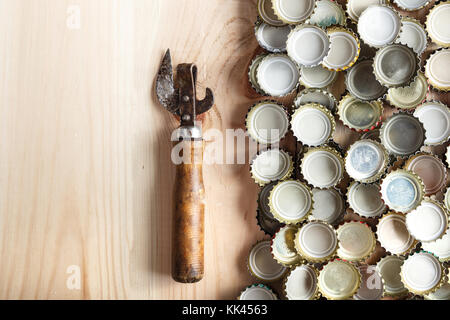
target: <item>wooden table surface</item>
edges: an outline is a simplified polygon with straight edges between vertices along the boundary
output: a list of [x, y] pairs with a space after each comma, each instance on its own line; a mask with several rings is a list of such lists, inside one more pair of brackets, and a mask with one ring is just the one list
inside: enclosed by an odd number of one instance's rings
[[253, 34], [253, 24], [256, 18], [255, 0], [76, 0], [4, 0], [0, 5], [0, 299], [234, 299], [244, 287], [253, 282], [246, 269], [245, 259], [250, 245], [265, 236], [256, 225], [255, 212], [258, 189], [248, 174], [249, 165], [209, 165], [204, 168], [205, 185], [207, 190], [206, 225], [206, 277], [197, 285], [175, 284], [170, 278], [172, 189], [174, 182], [174, 169], [170, 160], [170, 136], [178, 122], [157, 103], [153, 91], [155, 76], [165, 49], [171, 47], [174, 63], [195, 62], [199, 65], [199, 87], [211, 86], [216, 94], [216, 107], [205, 117], [204, 126], [221, 130], [242, 128], [248, 107], [261, 98], [249, 88], [246, 75], [248, 65], [258, 46]]

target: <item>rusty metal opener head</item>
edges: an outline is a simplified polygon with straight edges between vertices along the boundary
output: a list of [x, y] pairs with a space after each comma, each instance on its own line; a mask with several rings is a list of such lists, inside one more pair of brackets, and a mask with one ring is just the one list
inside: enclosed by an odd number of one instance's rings
[[179, 139], [201, 139], [202, 136], [201, 129], [196, 123], [196, 117], [201, 114], [209, 110], [214, 104], [214, 97], [211, 89], [207, 87], [205, 97], [202, 101], [197, 100], [196, 93], [197, 67], [193, 64], [180, 64], [177, 68], [176, 80], [174, 83], [174, 78], [170, 50], [167, 50], [162, 62], [156, 81], [156, 93], [160, 102], [167, 110], [180, 117], [181, 122], [178, 134]]

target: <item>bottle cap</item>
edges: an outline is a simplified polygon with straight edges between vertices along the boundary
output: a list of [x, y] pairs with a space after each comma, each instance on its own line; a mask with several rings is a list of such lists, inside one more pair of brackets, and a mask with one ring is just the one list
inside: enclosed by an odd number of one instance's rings
[[359, 40], [356, 34], [354, 34], [351, 30], [341, 27], [331, 27], [327, 30], [330, 40], [330, 50], [327, 56], [323, 60], [322, 64], [324, 67], [334, 71], [342, 71], [349, 68], [355, 64], [359, 56], [361, 48]]
[[351, 20], [357, 22], [363, 11], [365, 11], [369, 6], [376, 5], [380, 5], [385, 4], [389, 2], [389, 0], [348, 0], [347, 3], [347, 13]]
[[444, 284], [443, 280], [445, 277], [445, 273], [441, 264], [432, 254], [424, 252], [420, 252], [412, 255], [407, 258], [401, 268], [401, 277], [404, 284], [412, 293], [420, 295], [428, 294], [435, 291]]
[[257, 82], [260, 88], [269, 96], [280, 97], [288, 95], [296, 89], [298, 85], [299, 75], [299, 70], [292, 60], [286, 54], [270, 54], [263, 59], [258, 66], [256, 75], [257, 77]]
[[381, 126], [380, 137], [382, 143], [390, 154], [401, 156], [407, 156], [412, 154], [419, 150], [423, 146], [425, 138], [425, 130], [421, 121], [412, 115], [403, 113], [399, 113], [392, 116]]
[[286, 51], [286, 44], [287, 38], [289, 34], [292, 29], [290, 25], [280, 26], [273, 26], [259, 20], [255, 25], [255, 35], [257, 40], [261, 47], [270, 52], [277, 53]]
[[450, 229], [449, 227], [443, 237], [439, 239], [434, 241], [428, 242], [423, 242], [422, 244], [422, 248], [427, 251], [432, 253], [439, 258], [440, 261], [445, 262], [450, 261]]
[[272, 289], [267, 286], [263, 284], [255, 284], [253, 285], [248, 287], [242, 292], [238, 298], [238, 300], [278, 300], [277, 296], [276, 295], [272, 290]]
[[272, 6], [272, 1], [270, 0], [258, 0], [257, 7], [259, 17], [266, 23], [270, 25], [277, 26], [283, 26], [285, 23], [278, 18], [275, 13]]
[[328, 224], [318, 221], [313, 221], [307, 223], [301, 227], [296, 236], [295, 241], [295, 246], [299, 254], [308, 261], [314, 263], [324, 262], [334, 257], [336, 253], [338, 242], [336, 231]]
[[380, 131], [379, 129], [375, 129], [370, 131], [365, 132], [361, 135], [361, 139], [368, 139], [373, 140], [379, 142], [380, 142]]
[[271, 247], [272, 249], [272, 254], [275, 260], [282, 265], [286, 267], [292, 267], [301, 263], [302, 261], [301, 256], [296, 252], [294, 241], [298, 228], [294, 226], [285, 226], [278, 231], [273, 238]]
[[422, 103], [425, 99], [428, 91], [428, 85], [427, 80], [422, 72], [418, 72], [418, 76], [416, 78], [409, 86], [405, 87], [394, 88], [390, 88], [386, 97], [390, 104], [395, 107], [403, 109], [412, 109], [416, 107]]
[[410, 171], [401, 169], [398, 169], [388, 174], [381, 183], [381, 192], [382, 198], [389, 208], [398, 212], [406, 213], [413, 210], [422, 202], [424, 195], [424, 186], [422, 181], [417, 175]]
[[246, 123], [247, 131], [252, 138], [256, 141], [263, 144], [271, 144], [278, 143], [287, 133], [289, 125], [289, 121], [286, 109], [284, 106], [274, 101], [261, 101], [251, 107], [246, 118]]
[[346, 78], [346, 86], [349, 92], [355, 97], [361, 100], [368, 101], [375, 100], [383, 96], [386, 92], [387, 88], [380, 84], [373, 73], [373, 60], [364, 60], [359, 62], [347, 71]]
[[418, 10], [424, 7], [430, 3], [430, 0], [394, 0], [394, 1], [401, 9], [409, 11], [413, 11]]
[[305, 89], [300, 92], [297, 96], [294, 102], [295, 107], [299, 108], [301, 105], [313, 103], [315, 104], [319, 104], [325, 107], [332, 112], [336, 109], [337, 102], [335, 98], [332, 93], [325, 89], [309, 88], [311, 89]]
[[376, 267], [378, 272], [382, 276], [384, 283], [384, 295], [391, 296], [402, 296], [406, 295], [408, 291], [405, 287], [401, 279], [400, 272], [401, 274], [401, 267], [405, 261], [403, 257], [389, 255], [383, 258], [378, 262]]
[[371, 140], [361, 140], [357, 141], [349, 147], [345, 160], [345, 168], [350, 177], [357, 181], [369, 183], [379, 180], [386, 170], [389, 163], [389, 155], [383, 146], [378, 142]]
[[406, 223], [406, 219], [404, 215], [392, 212], [390, 212], [382, 217], [379, 221], [377, 227], [377, 234], [378, 240], [383, 248], [392, 254], [399, 255], [403, 255], [409, 252], [414, 248], [416, 243], [414, 237], [412, 237], [407, 228]]
[[376, 269], [376, 266], [370, 265], [359, 265], [358, 269], [361, 275], [361, 285], [357, 293], [353, 297], [354, 300], [379, 300], [383, 297], [384, 287], [383, 280], [382, 278]]
[[314, 11], [309, 20], [309, 23], [325, 28], [334, 25], [345, 25], [346, 19], [345, 13], [340, 4], [334, 1], [328, 0], [317, 0], [316, 3], [316, 7]]
[[450, 300], [450, 283], [445, 283], [442, 287], [437, 290], [436, 291], [426, 295], [424, 295], [424, 298], [427, 300]]
[[272, 213], [278, 221], [288, 224], [296, 224], [306, 219], [311, 212], [313, 207], [312, 193], [309, 187], [300, 181], [292, 180], [286, 180], [278, 183], [273, 189], [270, 194], [269, 203]]
[[270, 211], [269, 200], [270, 193], [278, 182], [275, 181], [268, 184], [263, 187], [259, 193], [258, 198], [258, 210], [262, 213], [264, 217], [268, 219], [275, 220], [275, 219]]
[[261, 187], [273, 181], [286, 179], [292, 174], [293, 170], [293, 161], [291, 156], [286, 152], [282, 150], [276, 149], [271, 149], [262, 152], [255, 158], [251, 166], [251, 173], [256, 183], [258, 183]]
[[366, 259], [374, 252], [376, 244], [376, 239], [374, 234], [368, 225], [359, 221], [350, 221], [352, 222], [347, 222], [340, 226], [337, 230], [339, 245], [337, 252], [338, 256], [341, 258], [351, 262], [358, 262]]
[[334, 188], [326, 189], [320, 189], [314, 188], [312, 191], [313, 195], [314, 205], [310, 219], [323, 221], [327, 223], [332, 224], [336, 223], [339, 219], [344, 214], [345, 210], [345, 202], [342, 196], [338, 190]]
[[381, 47], [393, 43], [398, 36], [401, 28], [401, 19], [393, 8], [385, 5], [373, 5], [364, 10], [360, 16], [358, 22], [358, 32], [362, 40], [367, 44], [374, 47]]
[[337, 76], [337, 72], [326, 69], [319, 65], [320, 66], [308, 67], [302, 66], [300, 70], [300, 83], [307, 88], [324, 88], [332, 84], [336, 80]]
[[447, 188], [447, 189], [444, 196], [444, 202], [446, 209], [450, 211], [450, 188]]
[[449, 108], [445, 105], [439, 102], [430, 101], [432, 102], [426, 102], [418, 107], [414, 112], [414, 116], [418, 118], [423, 124], [426, 131], [426, 138], [424, 142], [427, 145], [439, 145], [445, 142], [449, 139], [450, 135], [450, 112]]
[[449, 218], [446, 210], [436, 201], [429, 199], [425, 199], [416, 209], [407, 214], [406, 219], [406, 224], [412, 236], [413, 236], [418, 240], [424, 242], [434, 241], [441, 238], [445, 233], [448, 227], [448, 220]]
[[318, 291], [317, 279], [318, 277], [318, 272], [313, 266], [307, 265], [300, 265], [295, 268], [290, 270], [284, 281], [283, 285], [283, 289], [286, 297], [290, 300], [313, 300], [318, 299], [320, 295]]
[[349, 186], [347, 196], [347, 200], [351, 209], [356, 213], [361, 216], [371, 218], [377, 217], [383, 214], [386, 210], [386, 206], [381, 198], [380, 189], [379, 184], [363, 184], [358, 182], [354, 182]]
[[446, 186], [447, 176], [447, 170], [445, 166], [440, 159], [435, 156], [431, 154], [425, 153], [420, 153], [415, 155], [411, 156], [405, 164], [405, 168], [417, 174], [422, 180], [425, 186], [425, 195], [428, 196], [436, 193], [441, 190]]
[[420, 55], [425, 51], [427, 44], [428, 39], [427, 34], [422, 24], [418, 20], [408, 17], [404, 17], [406, 18], [402, 18], [402, 25], [400, 33], [398, 38], [396, 41], [397, 43], [401, 43], [406, 45], [414, 50], [414, 52]]
[[309, 18], [313, 12], [315, 7], [315, 0], [306, 0], [302, 1], [292, 0], [272, 0], [273, 7], [274, 11], [278, 18], [286, 23], [293, 24], [297, 24], [303, 22]]
[[258, 94], [262, 95], [266, 95], [266, 94], [261, 88], [258, 83], [257, 78], [257, 70], [261, 61], [269, 54], [260, 54], [255, 57], [250, 65], [248, 74], [248, 78], [250, 83], [252, 87]]
[[426, 63], [425, 68], [425, 75], [432, 86], [436, 89], [444, 91], [450, 91], [450, 73], [447, 71], [450, 64], [450, 49], [443, 49], [435, 52], [430, 56]]
[[330, 39], [327, 33], [319, 27], [307, 24], [303, 24], [298, 26], [289, 34], [287, 42], [287, 51], [292, 60], [296, 62], [298, 65], [311, 67], [319, 65], [327, 55], [330, 49]]
[[292, 116], [291, 126], [294, 136], [305, 145], [312, 146], [318, 146], [323, 144], [330, 140], [335, 130], [335, 119], [329, 110], [325, 107], [318, 104], [310, 103], [299, 107]]
[[361, 276], [358, 269], [353, 265], [348, 262], [340, 260], [335, 260], [325, 265], [319, 274], [318, 283], [319, 289], [322, 295], [328, 299], [333, 300], [344, 300], [350, 298], [357, 292], [360, 287], [361, 281]]
[[449, 21], [450, 11], [450, 2], [446, 1], [440, 3], [432, 8], [428, 14], [426, 24], [428, 33], [432, 41], [443, 47], [449, 47], [450, 45]]
[[374, 74], [379, 82], [388, 87], [402, 87], [407, 86], [414, 80], [418, 73], [419, 67], [419, 61], [417, 56], [412, 49], [405, 45], [396, 43], [396, 44], [389, 45], [378, 50], [374, 59]]
[[346, 95], [340, 100], [338, 107], [338, 113], [340, 118], [344, 124], [348, 127], [357, 131], [373, 130], [375, 128], [381, 123], [381, 118], [383, 111], [383, 104], [379, 101], [362, 101], [350, 95]]
[[301, 169], [304, 177], [308, 183], [317, 188], [328, 188], [336, 186], [343, 178], [344, 168], [344, 161], [341, 155], [334, 149], [327, 146], [321, 146], [323, 147], [312, 148], [305, 153], [301, 165]]
[[283, 266], [279, 264], [274, 259], [271, 252], [271, 241], [268, 240], [264, 241], [260, 241], [255, 244], [250, 251], [248, 259], [248, 268], [251, 274], [258, 279], [264, 281], [275, 281], [281, 278], [285, 273], [287, 269]]

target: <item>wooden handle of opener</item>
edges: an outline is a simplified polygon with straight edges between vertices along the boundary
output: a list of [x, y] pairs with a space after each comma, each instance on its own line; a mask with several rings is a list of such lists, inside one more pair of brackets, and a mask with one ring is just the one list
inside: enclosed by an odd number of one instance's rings
[[176, 166], [176, 177], [174, 193], [174, 198], [175, 204], [173, 222], [173, 247], [172, 276], [175, 281], [183, 283], [192, 283], [200, 281], [203, 277], [204, 273], [204, 219], [205, 193], [203, 181], [202, 164], [204, 145], [204, 141], [180, 141], [178, 146], [184, 151], [190, 151], [189, 155], [183, 154], [183, 163]]

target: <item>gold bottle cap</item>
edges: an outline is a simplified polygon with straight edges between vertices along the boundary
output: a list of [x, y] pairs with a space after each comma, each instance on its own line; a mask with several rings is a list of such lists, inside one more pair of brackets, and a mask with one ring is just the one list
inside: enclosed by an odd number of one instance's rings
[[255, 35], [258, 42], [261, 47], [270, 52], [276, 53], [285, 52], [286, 50], [286, 44], [287, 38], [292, 29], [292, 27], [288, 25], [282, 26], [273, 26], [259, 20], [255, 25]]
[[271, 144], [278, 143], [287, 133], [289, 125], [289, 121], [286, 109], [283, 105], [273, 101], [261, 101], [252, 106], [247, 115], [246, 122], [247, 131], [252, 138], [256, 141], [263, 144]]
[[300, 83], [307, 88], [324, 88], [334, 83], [337, 77], [337, 72], [329, 70], [324, 68], [320, 65], [313, 67], [308, 67], [302, 66], [300, 70]]
[[260, 87], [257, 80], [257, 70], [261, 61], [269, 54], [260, 54], [255, 57], [250, 65], [248, 75], [248, 79], [252, 87], [257, 93], [261, 95], [265, 95], [266, 94]]
[[350, 222], [347, 222], [340, 226], [337, 230], [339, 245], [337, 252], [339, 257], [347, 261], [356, 262], [362, 261], [369, 257], [375, 251], [376, 240], [375, 236], [368, 225], [359, 221], [354, 221]]
[[407, 213], [417, 208], [424, 198], [424, 186], [422, 181], [419, 176], [410, 171], [401, 169], [398, 169], [388, 174], [383, 180], [381, 184], [381, 192], [382, 198], [388, 207], [398, 212]]
[[380, 5], [385, 4], [389, 2], [389, 0], [348, 0], [347, 3], [347, 13], [351, 20], [357, 22], [363, 11], [365, 11], [369, 6], [376, 5]]
[[330, 50], [327, 56], [323, 60], [322, 65], [326, 68], [335, 71], [342, 71], [349, 68], [355, 64], [361, 51], [360, 42], [356, 34], [354, 34], [351, 30], [341, 27], [331, 27], [327, 30], [330, 40]]
[[427, 300], [450, 300], [450, 283], [445, 283], [442, 287], [437, 290], [436, 291], [426, 295], [423, 297]]
[[315, 263], [328, 261], [335, 256], [338, 244], [337, 234], [333, 227], [323, 222], [317, 221], [309, 222], [301, 227], [296, 236], [295, 241], [295, 246], [299, 254], [308, 261]]
[[450, 45], [449, 21], [450, 11], [450, 1], [444, 1], [433, 7], [428, 14], [426, 24], [428, 33], [432, 41], [443, 47], [449, 47]]
[[278, 18], [273, 9], [271, 0], [258, 0], [257, 7], [259, 17], [266, 23], [270, 25], [277, 26], [282, 26], [286, 24]]
[[394, 9], [386, 5], [373, 5], [364, 10], [360, 16], [358, 22], [358, 32], [362, 40], [367, 44], [374, 47], [382, 47], [394, 42], [398, 36], [401, 28], [401, 19]]
[[382, 97], [386, 93], [387, 88], [380, 84], [373, 73], [373, 60], [362, 60], [348, 70], [346, 76], [345, 81], [347, 89], [355, 98], [365, 101], [370, 101], [378, 99]]
[[308, 22], [315, 25], [325, 28], [334, 25], [345, 25], [346, 21], [345, 13], [340, 4], [334, 1], [328, 0], [317, 0], [316, 3], [316, 7]]
[[293, 24], [297, 24], [303, 22], [309, 18], [313, 12], [315, 7], [315, 0], [306, 0], [302, 1], [294, 0], [272, 0], [273, 9], [275, 13], [279, 19], [286, 23]]
[[391, 296], [403, 296], [407, 294], [408, 290], [404, 285], [401, 278], [401, 267], [404, 262], [404, 258], [397, 256], [390, 256], [388, 255], [380, 260], [377, 264], [376, 268], [379, 273], [382, 277], [384, 282], [384, 295]]
[[445, 273], [441, 264], [436, 257], [429, 253], [425, 252], [420, 252], [412, 255], [407, 258], [401, 268], [401, 277], [404, 284], [412, 293], [420, 295], [428, 294], [435, 291], [444, 284]]
[[294, 226], [285, 226], [277, 232], [272, 240], [272, 244], [271, 246], [272, 250], [272, 254], [275, 260], [279, 263], [286, 267], [292, 267], [301, 263], [302, 259], [295, 249], [295, 245], [294, 241], [298, 228]]
[[253, 285], [248, 287], [242, 292], [238, 298], [238, 300], [278, 300], [277, 296], [272, 290], [272, 289], [267, 286], [263, 284], [255, 284]]
[[305, 145], [312, 146], [318, 146], [327, 142], [331, 139], [335, 129], [335, 119], [329, 110], [325, 107], [318, 104], [310, 103], [299, 107], [292, 116], [291, 126], [294, 136]]
[[422, 72], [419, 72], [417, 77], [410, 85], [406, 87], [394, 88], [390, 88], [386, 97], [390, 104], [397, 108], [406, 109], [412, 109], [416, 107], [422, 103], [425, 99], [428, 91], [428, 85], [427, 80]]
[[357, 131], [361, 131], [372, 130], [378, 126], [381, 122], [381, 118], [383, 111], [383, 104], [379, 101], [362, 101], [350, 95], [345, 95], [341, 100], [338, 107], [338, 113], [340, 118], [344, 124], [348, 127]]
[[425, 67], [425, 75], [432, 86], [436, 89], [444, 91], [450, 91], [450, 74], [447, 70], [450, 63], [450, 49], [441, 49], [432, 54], [427, 61]]
[[295, 108], [299, 108], [302, 105], [314, 103], [312, 104], [319, 104], [325, 107], [332, 112], [336, 109], [337, 105], [336, 99], [332, 93], [325, 89], [312, 88], [308, 88], [303, 90], [299, 93], [294, 101]]
[[416, 209], [408, 213], [406, 217], [406, 224], [412, 236], [413, 236], [418, 240], [424, 242], [434, 241], [441, 238], [447, 230], [449, 217], [446, 209], [436, 201], [429, 199], [425, 199]]
[[361, 277], [361, 285], [357, 293], [353, 297], [354, 300], [379, 300], [382, 298], [384, 290], [384, 285], [383, 280], [381, 276], [376, 269], [376, 266], [372, 265], [362, 265], [358, 267]]
[[425, 186], [425, 195], [428, 196], [435, 194], [445, 188], [447, 179], [447, 170], [445, 166], [441, 160], [437, 157], [431, 154], [425, 153], [419, 153], [410, 157], [405, 164], [405, 168], [417, 174], [422, 180]]
[[328, 299], [333, 300], [344, 300], [350, 298], [357, 292], [360, 287], [361, 281], [361, 276], [358, 269], [353, 265], [348, 262], [340, 260], [335, 260], [325, 265], [319, 274], [318, 283], [319, 289], [322, 295]]
[[444, 196], [444, 203], [447, 210], [450, 211], [450, 188], [447, 188], [447, 189]]
[[450, 261], [450, 229], [449, 227], [443, 237], [439, 239], [434, 241], [428, 242], [423, 242], [422, 244], [422, 248], [427, 251], [432, 253], [438, 257], [440, 261], [445, 262]]
[[285, 151], [278, 149], [271, 149], [264, 151], [257, 156], [252, 163], [251, 168], [251, 173], [256, 183], [258, 183], [261, 187], [273, 181], [286, 179], [292, 174], [293, 170], [293, 161], [291, 156]]
[[345, 212], [345, 202], [342, 196], [338, 190], [334, 188], [326, 189], [318, 189], [316, 188], [312, 190], [314, 203], [312, 214], [310, 217], [310, 220], [316, 220], [323, 221], [327, 223], [332, 224], [336, 223], [342, 216]]
[[251, 274], [256, 278], [263, 281], [275, 281], [283, 277], [287, 270], [284, 266], [280, 265], [273, 257], [271, 251], [271, 241], [269, 240], [257, 242], [250, 251], [248, 259], [248, 268]]
[[288, 224], [296, 224], [308, 218], [312, 211], [313, 203], [312, 193], [309, 187], [305, 184], [299, 181], [293, 180], [286, 180], [278, 183], [273, 189], [270, 194], [269, 203], [273, 216], [280, 222]]
[[342, 180], [344, 172], [344, 161], [341, 155], [334, 149], [323, 145], [322, 147], [310, 148], [306, 153], [303, 158], [301, 165], [302, 174], [308, 183], [317, 188], [328, 188], [336, 186]]
[[318, 272], [313, 266], [307, 265], [300, 265], [290, 271], [286, 277], [283, 284], [283, 288], [287, 299], [292, 300], [313, 300], [319, 298], [318, 285], [317, 286], [318, 278]]
[[347, 195], [347, 199], [350, 207], [353, 211], [359, 215], [364, 217], [373, 218], [377, 217], [381, 215], [385, 212], [387, 207], [381, 198], [380, 189], [379, 184], [364, 184], [357, 182], [353, 182], [348, 189]]
[[412, 249], [416, 243], [414, 237], [412, 237], [407, 228], [406, 223], [406, 219], [404, 215], [392, 212], [383, 216], [379, 221], [377, 227], [377, 237], [382, 247], [392, 254], [401, 255], [408, 253]]
[[439, 102], [429, 101], [431, 102], [426, 102], [418, 107], [414, 112], [414, 116], [418, 118], [423, 124], [426, 131], [426, 138], [424, 142], [427, 145], [439, 145], [447, 141], [450, 137], [450, 112], [449, 108], [445, 105]]
[[394, 0], [394, 1], [401, 9], [409, 11], [413, 11], [418, 10], [424, 7], [430, 3], [430, 0]]
[[428, 39], [427, 34], [424, 27], [418, 20], [407, 17], [402, 19], [402, 25], [400, 33], [398, 38], [396, 41], [397, 43], [401, 43], [406, 45], [413, 49], [419, 56], [425, 51], [427, 44]]

